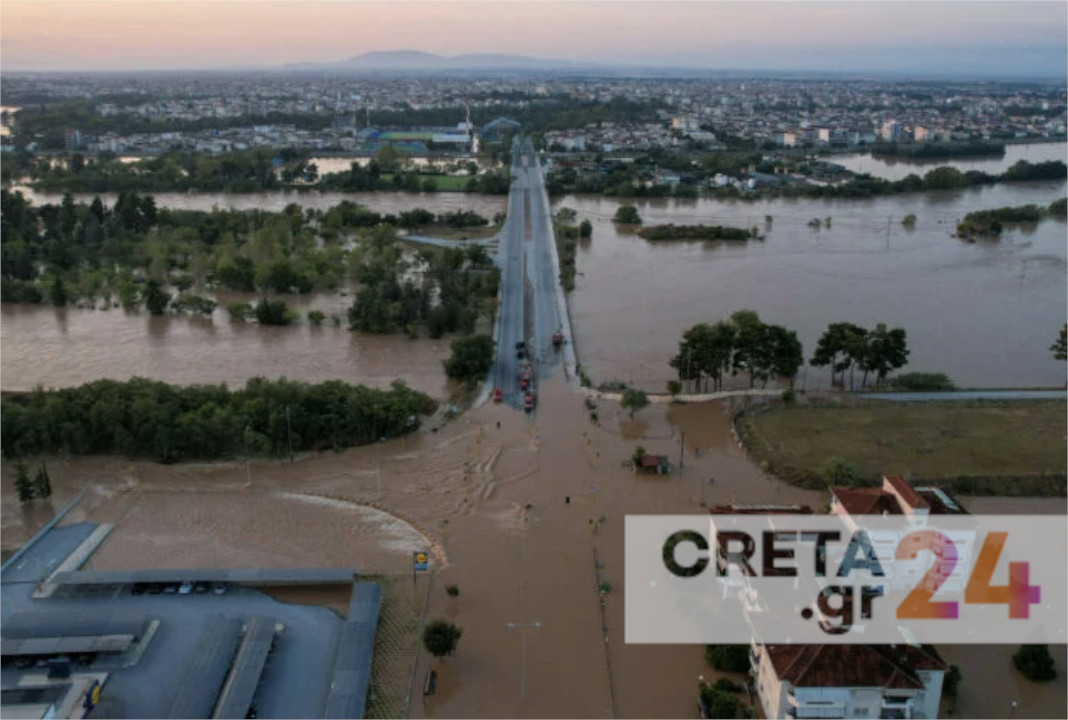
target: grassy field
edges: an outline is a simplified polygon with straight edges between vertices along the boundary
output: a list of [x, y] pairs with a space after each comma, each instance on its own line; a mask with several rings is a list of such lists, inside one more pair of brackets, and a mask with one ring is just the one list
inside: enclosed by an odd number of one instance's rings
[[874, 480], [887, 473], [928, 480], [945, 479], [959, 491], [990, 492], [991, 479], [1046, 478], [1023, 494], [1064, 494], [1066, 462], [1066, 403], [1062, 401], [1030, 401], [1022, 402], [883, 403], [861, 402], [847, 406], [783, 407], [749, 414], [738, 423], [747, 446], [773, 473], [789, 481], [810, 486], [823, 486], [817, 469], [828, 457], [840, 457], [854, 464], [865, 479]]
[[455, 240], [473, 240], [489, 238], [495, 235], [500, 231], [500, 227], [492, 225], [476, 227], [456, 228], [438, 225], [431, 225], [414, 229], [414, 234], [435, 238]]
[[[438, 192], [463, 192], [471, 178], [471, 176], [464, 175], [460, 176], [444, 175], [419, 175], [420, 182], [426, 179], [434, 179]], [[392, 180], [392, 174], [382, 174], [382, 179], [387, 182]]]

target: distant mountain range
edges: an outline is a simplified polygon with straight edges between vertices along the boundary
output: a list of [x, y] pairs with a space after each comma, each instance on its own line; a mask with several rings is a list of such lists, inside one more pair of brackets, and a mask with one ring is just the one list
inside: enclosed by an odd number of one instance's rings
[[374, 51], [340, 61], [324, 63], [298, 63], [282, 65], [278, 69], [283, 70], [345, 72], [380, 72], [384, 71], [433, 72], [460, 70], [526, 70], [594, 68], [603, 67], [596, 64], [557, 59], [498, 54], [465, 54], [448, 57], [420, 51], [400, 50], [396, 51]]

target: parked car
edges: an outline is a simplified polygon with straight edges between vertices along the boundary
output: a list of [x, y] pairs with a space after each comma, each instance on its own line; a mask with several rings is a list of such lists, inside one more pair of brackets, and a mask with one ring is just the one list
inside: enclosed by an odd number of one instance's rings
[[178, 594], [186, 595], [191, 593], [193, 589], [193, 583], [190, 581], [185, 581], [179, 586], [178, 590]]

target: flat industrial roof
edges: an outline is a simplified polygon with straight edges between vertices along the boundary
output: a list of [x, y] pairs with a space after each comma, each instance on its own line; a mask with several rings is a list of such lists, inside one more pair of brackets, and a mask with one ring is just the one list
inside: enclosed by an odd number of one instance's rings
[[131, 634], [120, 634], [116, 635], [51, 637], [41, 637], [14, 639], [5, 639], [0, 650], [0, 654], [5, 657], [35, 655], [112, 652], [124, 652], [133, 644], [135, 636]]
[[0, 633], [5, 643], [17, 639], [52, 637], [74, 637], [128, 635], [139, 636], [151, 617], [141, 613], [132, 613], [128, 610], [117, 607], [88, 609], [72, 607], [69, 612], [62, 615], [34, 610], [15, 612], [6, 617]]
[[54, 528], [32, 539], [26, 546], [32, 545], [22, 556], [4, 565], [0, 579], [4, 583], [37, 583], [49, 575], [98, 527], [91, 523], [81, 523], [75, 525]]
[[141, 583], [222, 582], [251, 585], [348, 584], [353, 582], [357, 572], [351, 568], [301, 568], [261, 569], [252, 568], [224, 569], [192, 568], [188, 569], [164, 569], [121, 571], [77, 571], [57, 573], [53, 580], [56, 585], [103, 585]]
[[376, 628], [381, 604], [382, 587], [376, 583], [356, 583], [353, 587], [347, 617], [338, 646], [335, 661], [330, 694], [327, 700], [324, 718], [363, 718], [366, 710], [366, 697], [369, 686]]
[[238, 647], [243, 624], [239, 619], [220, 616], [215, 616], [209, 620], [207, 631], [194, 650], [184, 672], [176, 684], [179, 690], [166, 716], [170, 718], [207, 718], [212, 711]]
[[246, 717], [256, 691], [274, 639], [277, 624], [275, 618], [253, 618], [245, 628], [245, 634], [237, 653], [229, 676], [221, 694], [217, 701], [212, 718], [220, 718], [242, 720]]

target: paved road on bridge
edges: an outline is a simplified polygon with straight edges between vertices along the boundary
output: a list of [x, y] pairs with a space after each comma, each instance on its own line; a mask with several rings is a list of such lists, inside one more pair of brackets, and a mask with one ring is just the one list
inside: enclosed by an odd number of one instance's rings
[[554, 241], [543, 179], [531, 142], [517, 140], [513, 147], [512, 182], [509, 196], [507, 219], [499, 235], [499, 262], [501, 269], [501, 299], [496, 359], [490, 380], [493, 386], [501, 388], [503, 401], [517, 408], [523, 408], [523, 396], [518, 377], [522, 361], [517, 357], [516, 343], [526, 342], [528, 359], [536, 370], [535, 379], [544, 377], [558, 364], [561, 352], [552, 346], [552, 334], [561, 327], [557, 285], [557, 272], [551, 245]]

